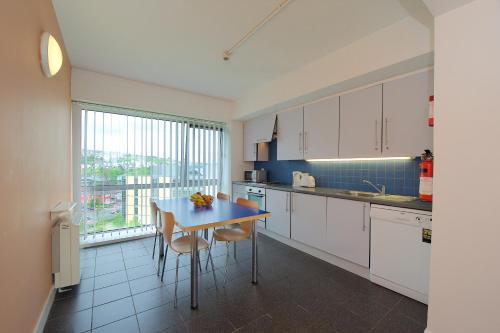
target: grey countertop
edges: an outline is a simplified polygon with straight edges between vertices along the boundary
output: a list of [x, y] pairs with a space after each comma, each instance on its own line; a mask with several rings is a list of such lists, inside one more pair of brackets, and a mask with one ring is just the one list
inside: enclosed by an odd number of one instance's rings
[[248, 185], [262, 187], [267, 189], [271, 189], [287, 191], [322, 196], [340, 198], [358, 201], [369, 202], [375, 204], [420, 210], [427, 211], [432, 211], [432, 203], [422, 201], [417, 199], [409, 201], [396, 201], [385, 199], [378, 197], [361, 197], [352, 195], [345, 193], [345, 190], [333, 188], [326, 188], [318, 187], [312, 188], [298, 187], [294, 187], [290, 185], [255, 183], [250, 183], [242, 181], [233, 181], [233, 184]]

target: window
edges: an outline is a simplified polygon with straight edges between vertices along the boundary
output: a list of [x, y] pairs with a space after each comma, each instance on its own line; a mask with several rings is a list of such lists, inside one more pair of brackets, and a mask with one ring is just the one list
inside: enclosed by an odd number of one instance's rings
[[167, 199], [187, 196], [198, 191], [215, 195], [221, 187], [223, 142], [224, 127], [222, 123], [176, 117], [159, 114], [87, 104], [80, 104], [81, 131], [80, 136], [81, 145], [79, 179], [79, 192], [81, 208], [81, 223], [80, 232], [83, 237], [94, 236], [99, 233], [119, 229], [127, 232], [134, 229], [147, 227], [151, 223], [149, 203], [151, 198]]

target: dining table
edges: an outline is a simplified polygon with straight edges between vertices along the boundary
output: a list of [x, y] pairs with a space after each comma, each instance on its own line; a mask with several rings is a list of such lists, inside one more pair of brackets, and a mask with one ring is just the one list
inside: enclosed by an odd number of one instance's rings
[[[211, 206], [205, 206], [197, 207], [187, 198], [180, 198], [176, 199], [171, 199], [155, 200], [160, 211], [173, 213], [176, 226], [182, 231], [190, 234], [191, 238], [191, 260], [190, 264], [191, 274], [191, 309], [198, 309], [198, 243], [197, 239], [199, 231], [205, 231], [211, 228], [222, 227], [226, 225], [235, 224], [245, 222], [252, 222], [251, 243], [252, 241], [252, 271], [251, 282], [256, 285], [258, 281], [258, 264], [256, 220], [270, 217], [272, 213], [258, 209], [251, 208], [237, 204], [227, 200], [215, 199]], [[208, 239], [208, 232], [203, 233]]]

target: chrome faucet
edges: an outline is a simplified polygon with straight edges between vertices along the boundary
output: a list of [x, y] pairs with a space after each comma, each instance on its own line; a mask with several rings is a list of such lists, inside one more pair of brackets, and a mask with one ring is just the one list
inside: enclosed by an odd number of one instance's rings
[[385, 195], [386, 193], [386, 185], [376, 184], [382, 187], [380, 189], [370, 181], [368, 180], [363, 179], [362, 182], [367, 184], [374, 188], [376, 191], [382, 195]]

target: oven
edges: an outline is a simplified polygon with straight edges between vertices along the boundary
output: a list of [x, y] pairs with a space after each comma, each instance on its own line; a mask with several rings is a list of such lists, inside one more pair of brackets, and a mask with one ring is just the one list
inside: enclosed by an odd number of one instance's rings
[[[249, 199], [258, 203], [259, 209], [264, 210], [266, 210], [266, 192], [265, 188], [256, 186], [245, 186], [245, 190], [248, 201]], [[260, 219], [256, 221], [258, 226], [262, 228], [266, 228], [266, 219]]]

